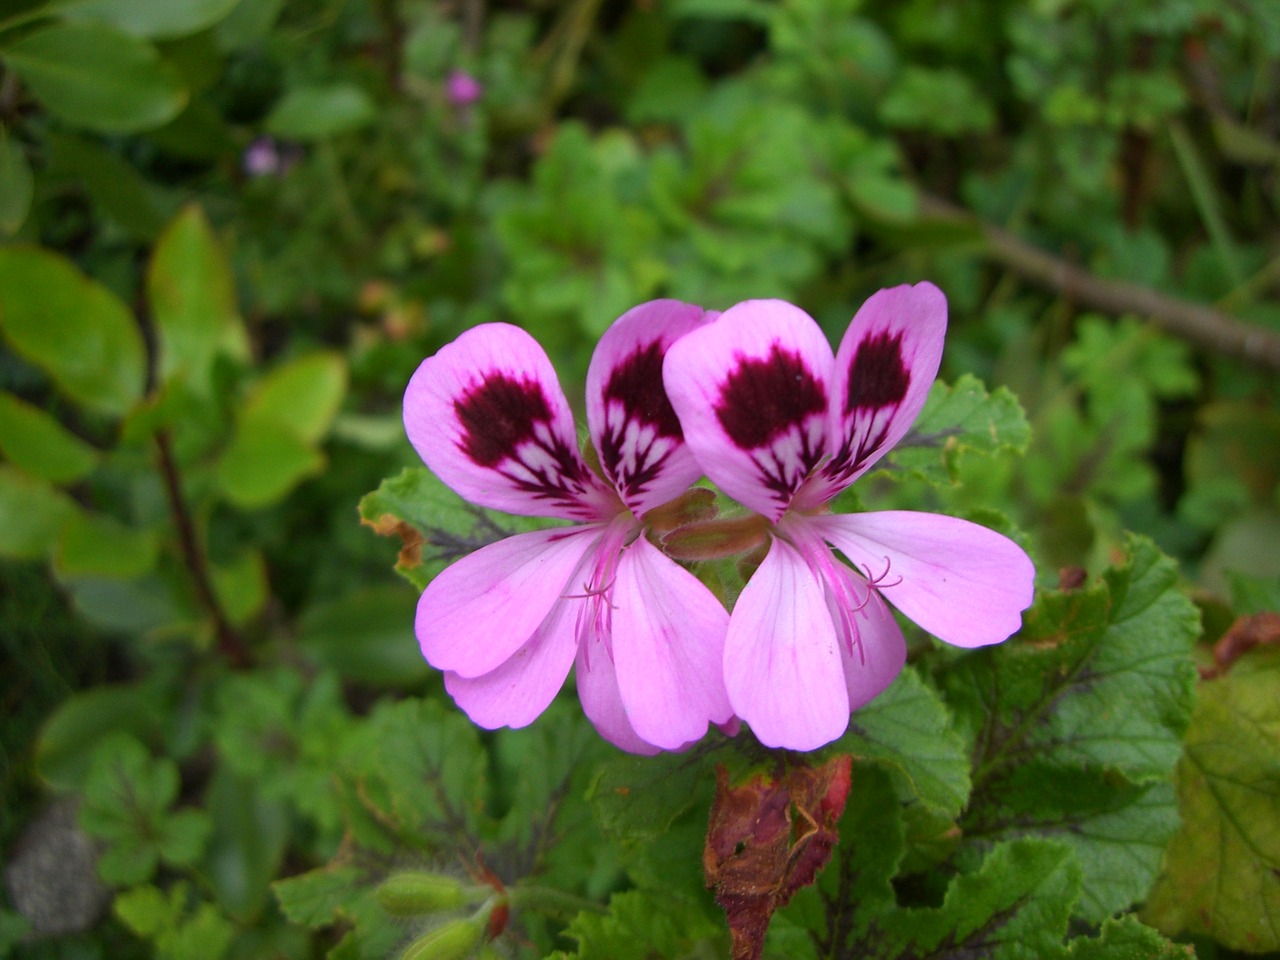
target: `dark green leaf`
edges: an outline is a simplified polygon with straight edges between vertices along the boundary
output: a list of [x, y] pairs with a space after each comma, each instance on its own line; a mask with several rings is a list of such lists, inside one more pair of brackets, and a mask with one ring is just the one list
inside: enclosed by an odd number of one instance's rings
[[289, 91], [270, 113], [265, 122], [266, 131], [282, 139], [303, 141], [320, 140], [358, 129], [373, 121], [376, 115], [376, 107], [364, 90], [352, 84], [337, 83], [326, 86], [300, 87]]
[[73, 124], [104, 133], [129, 133], [160, 126], [178, 114], [186, 102], [187, 94], [176, 68], [162, 60], [148, 43], [98, 24], [62, 23], [44, 27], [0, 51], [0, 57], [56, 115]]
[[26, 220], [32, 201], [34, 190], [34, 182], [31, 168], [21, 143], [11, 138], [6, 128], [0, 127], [0, 234], [10, 237], [16, 234]]
[[410, 687], [421, 683], [431, 672], [419, 648], [413, 627], [417, 596], [404, 586], [387, 585], [364, 589], [340, 598], [315, 604], [306, 610], [299, 626], [299, 644], [323, 665], [354, 681], [396, 687]]
[[5, 464], [0, 464], [0, 556], [35, 558], [47, 555], [55, 545], [62, 529], [78, 509], [71, 499], [48, 483], [36, 479]]

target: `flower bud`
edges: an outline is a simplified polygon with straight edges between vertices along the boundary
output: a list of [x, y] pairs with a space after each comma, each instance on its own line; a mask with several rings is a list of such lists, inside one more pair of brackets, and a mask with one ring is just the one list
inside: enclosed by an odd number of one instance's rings
[[399, 917], [406, 917], [455, 909], [465, 904], [470, 898], [468, 888], [456, 878], [441, 874], [422, 872], [408, 872], [389, 877], [377, 890], [375, 896], [379, 903], [388, 914]]
[[483, 936], [483, 925], [473, 918], [452, 920], [435, 928], [412, 943], [401, 955], [400, 960], [463, 960], [471, 954]]

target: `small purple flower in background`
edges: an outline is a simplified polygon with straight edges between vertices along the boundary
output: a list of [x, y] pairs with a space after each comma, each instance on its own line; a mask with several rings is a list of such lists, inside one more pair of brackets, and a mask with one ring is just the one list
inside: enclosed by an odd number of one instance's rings
[[428, 466], [459, 495], [479, 505], [512, 513], [570, 519], [575, 525], [516, 535], [470, 553], [437, 575], [419, 601], [415, 627], [426, 660], [445, 673], [445, 687], [474, 722], [486, 728], [527, 726], [549, 705], [576, 662], [576, 683], [585, 712], [606, 740], [639, 754], [680, 748], [702, 737], [709, 723], [725, 724], [733, 718], [722, 680], [723, 645], [729, 615], [708, 588], [647, 540], [641, 516], [683, 494], [701, 474], [662, 387], [662, 359], [676, 339], [714, 319], [697, 306], [666, 300], [638, 305], [616, 321], [598, 343], [587, 376], [587, 422], [605, 480], [592, 471], [579, 453], [573, 417], [547, 355], [529, 334], [514, 326], [490, 323], [470, 330], [420, 364], [405, 393], [404, 420], [409, 439]]
[[274, 139], [268, 136], [263, 136], [255, 139], [245, 150], [242, 159], [243, 169], [249, 176], [260, 177], [279, 173], [282, 168], [282, 159]]
[[858, 310], [836, 354], [810, 316], [781, 300], [756, 300], [738, 304], [671, 346], [664, 365], [665, 385], [688, 444], [708, 475], [724, 492], [768, 520], [769, 550], [735, 603], [725, 644], [724, 676], [731, 707], [765, 745], [804, 750], [817, 748], [845, 732], [851, 710], [871, 700], [897, 676], [906, 660], [906, 641], [881, 596], [939, 639], [966, 648], [1001, 642], [1018, 629], [1033, 592], [1034, 565], [1015, 543], [987, 528], [953, 517], [904, 510], [836, 516], [826, 511], [827, 502], [870, 468], [905, 435], [923, 406], [940, 363], [946, 324], [946, 300], [935, 286], [924, 283], [879, 291]]
[[458, 107], [467, 107], [478, 101], [483, 94], [483, 86], [475, 77], [465, 71], [455, 70], [448, 75], [445, 85], [446, 96], [450, 103]]

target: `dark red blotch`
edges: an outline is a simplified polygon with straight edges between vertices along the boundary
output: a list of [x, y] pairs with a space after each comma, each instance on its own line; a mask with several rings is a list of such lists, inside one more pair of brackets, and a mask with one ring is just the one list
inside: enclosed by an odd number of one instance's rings
[[808, 369], [799, 355], [774, 344], [766, 358], [741, 358], [738, 366], [725, 381], [715, 410], [718, 420], [732, 441], [741, 449], [753, 450], [764, 446], [811, 416], [822, 414], [828, 406], [823, 387]]
[[679, 438], [683, 436], [679, 421], [664, 388], [662, 374], [664, 351], [660, 340], [637, 349], [613, 369], [604, 391], [604, 401], [616, 401], [622, 404], [629, 418], [633, 417], [653, 427], [662, 436]]
[[535, 439], [535, 424], [551, 423], [552, 415], [540, 385], [534, 381], [516, 379], [503, 372], [493, 372], [479, 384], [468, 389], [464, 395], [454, 401], [454, 409], [464, 430], [461, 446], [465, 454], [480, 467], [494, 468], [505, 459], [513, 457], [519, 444]]
[[886, 331], [868, 337], [859, 344], [850, 365], [845, 410], [846, 414], [859, 410], [875, 410], [902, 402], [911, 380], [902, 358], [902, 333], [891, 334]]

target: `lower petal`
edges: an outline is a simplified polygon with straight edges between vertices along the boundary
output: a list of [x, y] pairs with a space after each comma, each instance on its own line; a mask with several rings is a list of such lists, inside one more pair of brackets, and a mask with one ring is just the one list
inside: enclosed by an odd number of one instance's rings
[[619, 748], [635, 754], [652, 755], [659, 753], [660, 748], [642, 739], [632, 727], [622, 700], [613, 661], [603, 639], [592, 630], [591, 636], [582, 638], [579, 643], [576, 665], [576, 683], [584, 711], [602, 737]]
[[851, 711], [868, 703], [886, 689], [902, 670], [906, 663], [907, 649], [902, 632], [889, 609], [876, 591], [872, 590], [857, 616], [858, 638], [851, 656], [846, 655], [843, 664]]
[[692, 574], [669, 559], [643, 537], [628, 547], [622, 555], [612, 596], [612, 647], [621, 699], [632, 728], [641, 739], [664, 749], [677, 749], [704, 736], [709, 723], [726, 723], [733, 715], [723, 683], [723, 649], [730, 616], [708, 588]]
[[479, 677], [465, 678], [453, 672], [445, 672], [445, 687], [458, 705], [474, 723], [487, 729], [524, 727], [541, 715], [562, 687], [574, 660], [576, 641], [573, 617], [576, 607], [574, 601], [560, 601], [532, 638], [496, 669]]
[[726, 688], [735, 713], [749, 724], [756, 737], [767, 746], [804, 750], [815, 749], [839, 737], [847, 727], [850, 711], [839, 639], [825, 600], [823, 587], [796, 547], [775, 538], [768, 553], [742, 592], [733, 611], [726, 640], [724, 664]]
[[471, 553], [442, 571], [426, 588], [417, 606], [415, 629], [425, 658], [436, 668], [472, 678], [491, 673], [529, 642], [563, 594], [570, 591], [574, 575], [600, 536], [596, 527], [545, 530], [512, 536]]
[[1035, 569], [1030, 559], [1016, 543], [988, 528], [954, 517], [906, 511], [886, 512], [814, 517], [823, 537], [858, 567], [883, 580], [879, 585], [885, 598], [924, 629], [945, 642], [966, 648], [1002, 642], [1021, 627], [1021, 612], [1030, 605], [1033, 595]]

